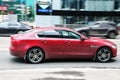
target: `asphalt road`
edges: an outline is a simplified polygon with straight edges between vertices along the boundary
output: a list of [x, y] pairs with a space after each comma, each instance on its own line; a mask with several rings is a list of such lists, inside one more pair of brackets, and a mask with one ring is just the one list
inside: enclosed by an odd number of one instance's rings
[[118, 48], [118, 56], [110, 61], [111, 62], [105, 63], [95, 62], [91, 60], [80, 60], [82, 59], [78, 60], [48, 60], [43, 63], [37, 64], [32, 64], [26, 63], [23, 59], [17, 58], [14, 57], [9, 54], [10, 38], [11, 37], [0, 37], [0, 70], [14, 70], [18, 69], [16, 70], [25, 69], [34, 69], [49, 68], [93, 68], [97, 69], [95, 68], [106, 69], [120, 69], [120, 39], [112, 39], [110, 40], [117, 44]]

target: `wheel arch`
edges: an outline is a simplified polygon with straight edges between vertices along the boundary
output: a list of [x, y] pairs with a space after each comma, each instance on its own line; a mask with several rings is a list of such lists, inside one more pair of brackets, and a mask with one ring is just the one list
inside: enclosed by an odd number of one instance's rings
[[29, 48], [28, 48], [25, 54], [24, 59], [25, 61], [26, 59], [26, 57], [29, 50], [33, 48], [39, 48], [43, 51], [44, 55], [45, 58], [46, 56], [44, 49], [38, 46], [33, 46]]
[[[108, 46], [103, 46], [99, 47], [96, 51], [95, 56], [94, 54], [93, 60], [94, 60], [98, 59], [96, 58], [97, 54], [97, 53], [101, 48], [105, 47], [109, 48], [112, 53], [112, 49]], [[113, 55], [114, 54], [111, 54], [111, 58]]]
[[118, 32], [115, 30], [111, 30], [109, 31], [108, 31], [107, 35], [111, 32], [115, 32], [116, 35], [118, 35]]

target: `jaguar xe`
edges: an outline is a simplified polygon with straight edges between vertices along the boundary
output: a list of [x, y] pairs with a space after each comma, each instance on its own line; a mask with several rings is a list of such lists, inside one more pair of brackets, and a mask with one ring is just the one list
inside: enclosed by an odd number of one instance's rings
[[112, 58], [117, 56], [117, 49], [116, 45], [108, 40], [92, 37], [88, 37], [84, 36], [77, 32], [73, 30], [67, 28], [55, 27], [44, 27], [46, 28], [33, 29], [19, 34], [11, 35], [11, 41], [10, 50], [10, 54], [17, 57], [22, 58], [26, 61], [30, 63], [40, 63], [48, 59], [84, 59], [91, 59], [96, 60], [100, 62], [107, 62]]

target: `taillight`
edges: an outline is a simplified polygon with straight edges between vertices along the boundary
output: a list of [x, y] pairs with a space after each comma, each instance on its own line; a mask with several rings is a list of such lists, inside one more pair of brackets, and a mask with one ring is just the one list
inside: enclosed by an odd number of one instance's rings
[[18, 38], [17, 40], [17, 35], [11, 35], [11, 45], [13, 45], [20, 44], [20, 40]]
[[20, 44], [20, 40], [13, 40], [12, 42], [15, 44]]

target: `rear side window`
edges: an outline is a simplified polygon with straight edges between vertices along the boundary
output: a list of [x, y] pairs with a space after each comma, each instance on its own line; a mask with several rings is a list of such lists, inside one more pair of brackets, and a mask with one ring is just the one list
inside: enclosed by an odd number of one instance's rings
[[38, 33], [37, 32], [38, 37], [42, 37], [51, 38], [60, 38], [61, 34], [56, 30], [44, 30], [46, 31], [42, 31]]
[[112, 26], [110, 25], [105, 23], [101, 23], [103, 24], [100, 24], [100, 27], [104, 28], [108, 28]]
[[114, 23], [110, 23], [110, 25], [116, 27], [118, 25]]

